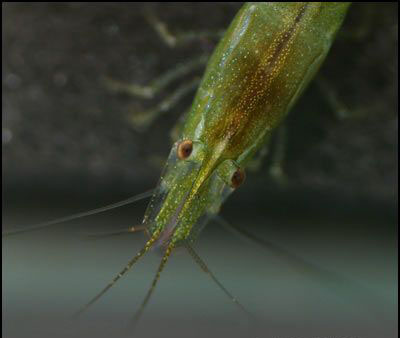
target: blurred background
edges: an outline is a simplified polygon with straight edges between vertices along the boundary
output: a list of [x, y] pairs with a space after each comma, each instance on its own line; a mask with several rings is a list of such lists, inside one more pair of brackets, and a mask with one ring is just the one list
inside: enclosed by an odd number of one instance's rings
[[[352, 4], [344, 24], [321, 71], [289, 116], [286, 123], [287, 138], [282, 166], [285, 184], [272, 179], [269, 170], [272, 159], [267, 157], [257, 172], [249, 172], [245, 183], [225, 204], [221, 213], [227, 220], [304, 258], [308, 261], [343, 277], [342, 282], [323, 281], [257, 245], [234, 237], [216, 224], [209, 224], [197, 241], [196, 249], [220, 280], [263, 324], [246, 324], [246, 318], [193, 262], [183, 250], [173, 255], [134, 336], [147, 337], [205, 337], [397, 337], [397, 151], [398, 3]], [[159, 117], [147, 130], [137, 130], [130, 122], [130, 116], [153, 108], [205, 70], [201, 68], [172, 82], [153, 98], [147, 99], [113, 91], [104, 83], [104, 77], [125, 83], [147, 85], [166, 72], [212, 51], [217, 40], [201, 32], [216, 32], [227, 27], [242, 3], [206, 3], [20, 4], [2, 3], [2, 137], [3, 229], [12, 229], [112, 203], [149, 189], [156, 185], [171, 144], [170, 132], [179, 117], [190, 105], [194, 92], [189, 92], [168, 112]], [[160, 257], [152, 252], [77, 322], [69, 317], [101, 289], [143, 245], [144, 237], [140, 234], [89, 240], [86, 234], [127, 228], [141, 221], [147, 200], [136, 204], [42, 231], [3, 239], [3, 337], [86, 337], [133, 336], [125, 329], [151, 282]], [[170, 48], [145, 17], [150, 12], [166, 25], [171, 34], [189, 33], [198, 38]]]

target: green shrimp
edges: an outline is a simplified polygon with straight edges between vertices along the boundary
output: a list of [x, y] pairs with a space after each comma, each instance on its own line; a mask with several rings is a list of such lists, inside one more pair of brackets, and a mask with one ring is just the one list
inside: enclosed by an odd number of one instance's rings
[[[150, 237], [144, 246], [112, 281], [79, 312], [81, 312], [96, 301], [106, 292], [153, 246], [161, 250], [163, 256], [154, 280], [134, 319], [139, 318], [146, 305], [173, 250], [179, 246], [184, 246], [199, 265], [238, 306], [244, 310], [241, 304], [220, 283], [193, 249], [191, 245], [207, 222], [217, 215], [226, 198], [245, 181], [245, 168], [260, 148], [268, 142], [272, 134], [299, 98], [325, 59], [345, 16], [350, 3], [246, 3], [234, 19], [211, 57], [191, 108], [181, 128], [179, 140], [173, 145], [158, 185], [151, 193], [152, 197], [143, 220], [143, 226]], [[136, 197], [107, 207], [74, 216], [84, 216], [132, 202]], [[57, 221], [45, 223], [33, 229], [43, 228]], [[149, 192], [138, 197], [150, 196]], [[73, 219], [68, 216], [61, 221]]]
[[[171, 253], [177, 246], [186, 246], [196, 261], [206, 272], [211, 273], [190, 246], [209, 219], [218, 214], [221, 206], [226, 199], [245, 179], [244, 169], [260, 147], [268, 141], [272, 133], [301, 95], [323, 62], [344, 19], [349, 3], [248, 3], [239, 11], [211, 57], [191, 108], [182, 127], [181, 136], [172, 148], [157, 188], [153, 195], [143, 220], [150, 237], [144, 247], [99, 295], [92, 300], [91, 304], [113, 285], [138, 259], [152, 247], [160, 248], [164, 254], [151, 287], [136, 315], [138, 319], [148, 301]], [[223, 288], [230, 298], [240, 306], [236, 299]], [[212, 274], [212, 278], [222, 287]]]

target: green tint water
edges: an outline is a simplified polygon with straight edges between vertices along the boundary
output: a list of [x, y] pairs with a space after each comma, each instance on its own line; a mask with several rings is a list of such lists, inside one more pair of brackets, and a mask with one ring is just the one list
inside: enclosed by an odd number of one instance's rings
[[[282, 260], [258, 247], [242, 241], [228, 233], [215, 224], [210, 224], [199, 239], [195, 247], [216, 275], [261, 322], [257, 337], [395, 337], [397, 332], [396, 311], [397, 278], [395, 241], [391, 236], [394, 229], [390, 224], [380, 224], [380, 228], [355, 222], [347, 224], [286, 218], [267, 218], [262, 210], [255, 212], [245, 206], [237, 215], [238, 205], [233, 204], [224, 210], [227, 217], [236, 223], [246, 226], [254, 232], [301, 255], [310, 261], [360, 283], [370, 289], [375, 296], [365, 295], [365, 302], [352, 299], [351, 291], [343, 286], [334, 290], [324, 286], [311, 277], [300, 273]], [[141, 218], [142, 212], [139, 208], [129, 207], [122, 210], [63, 225], [56, 229], [22, 235], [3, 240], [3, 337], [130, 337], [126, 327], [140, 304], [160, 259], [155, 251], [146, 257], [103, 298], [77, 321], [69, 317], [108, 281], [144, 243], [144, 236], [139, 234], [95, 240], [86, 240], [84, 233], [107, 231], [131, 225]], [[184, 250], [176, 250], [137, 329], [135, 337], [254, 337], [249, 332], [243, 315], [192, 261]], [[31, 215], [39, 220], [54, 214], [62, 215], [72, 210], [64, 205], [39, 211], [26, 204], [9, 208], [2, 223], [10, 226], [29, 223]], [[375, 318], [377, 307], [381, 307], [383, 317]], [[379, 304], [374, 307], [374, 299], [379, 299]]]

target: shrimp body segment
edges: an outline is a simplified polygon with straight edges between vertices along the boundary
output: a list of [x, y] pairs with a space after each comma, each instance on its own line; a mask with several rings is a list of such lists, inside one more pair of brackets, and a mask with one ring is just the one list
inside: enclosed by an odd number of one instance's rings
[[[243, 170], [257, 151], [269, 138], [272, 132], [286, 115], [316, 73], [326, 56], [345, 16], [349, 3], [247, 3], [238, 13], [211, 57], [190, 111], [185, 121], [180, 139], [173, 147], [156, 191], [145, 214], [144, 223], [148, 224], [150, 235], [159, 234], [156, 245], [166, 247], [170, 245], [176, 246], [183, 241], [194, 239], [210, 215], [217, 213], [224, 200], [244, 179]], [[186, 142], [183, 154], [179, 147], [182, 142]]]

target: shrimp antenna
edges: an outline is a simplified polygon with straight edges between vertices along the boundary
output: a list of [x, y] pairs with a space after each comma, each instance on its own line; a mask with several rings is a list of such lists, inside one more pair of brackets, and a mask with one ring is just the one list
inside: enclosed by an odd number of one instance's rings
[[2, 237], [5, 237], [22, 233], [40, 230], [47, 227], [61, 223], [92, 215], [103, 212], [126, 205], [153, 196], [154, 188], [143, 193], [133, 196], [129, 198], [106, 206], [83, 212], [67, 216], [50, 221], [45, 222], [30, 226], [24, 227], [20, 229], [2, 232]]
[[241, 311], [245, 313], [247, 317], [253, 320], [254, 320], [254, 318], [237, 299], [236, 297], [231, 294], [215, 276], [210, 270], [205, 263], [201, 258], [187, 242], [185, 246], [191, 256], [194, 260], [204, 272], [210, 276], [211, 278], [217, 285], [228, 297], [236, 306], [240, 308]]
[[113, 278], [109, 284], [94, 297], [85, 305], [81, 309], [75, 313], [73, 317], [78, 317], [105, 294], [119, 279], [125, 275], [125, 273], [129, 271], [132, 267], [145, 253], [149, 251], [149, 250], [160, 235], [160, 231], [155, 231], [150, 239], [146, 243], [144, 247], [136, 254], [118, 274]]
[[[263, 248], [282, 258], [293, 267], [298, 269], [299, 271], [307, 274], [316, 279], [321, 284], [335, 291], [335, 288], [344, 286], [351, 290], [351, 297], [358, 300], [362, 304], [364, 304], [373, 310], [376, 317], [383, 318], [384, 316], [380, 309], [385, 308], [381, 304], [381, 300], [377, 298], [373, 291], [358, 282], [341, 275], [312, 263], [282, 247], [268, 240], [260, 238], [243, 228], [226, 221], [223, 217], [216, 215], [214, 218], [219, 224], [229, 231], [241, 238], [241, 239], [248, 240], [259, 245]], [[369, 301], [367, 298], [373, 298]]]
[[153, 293], [158, 282], [162, 272], [171, 254], [171, 253], [175, 246], [175, 242], [171, 242], [167, 248], [163, 256], [155, 276], [149, 289], [140, 307], [137, 311], [133, 319], [132, 327], [136, 326], [145, 308]]
[[336, 281], [336, 282], [340, 281], [344, 284], [349, 282], [342, 277], [328, 270], [306, 261], [305, 259], [276, 244], [271, 241], [264, 239], [258, 237], [243, 228], [226, 221], [223, 217], [217, 215], [213, 218], [224, 228], [240, 238], [257, 244], [263, 248], [273, 253], [279, 257], [285, 260], [292, 266], [315, 277], [322, 282]]

